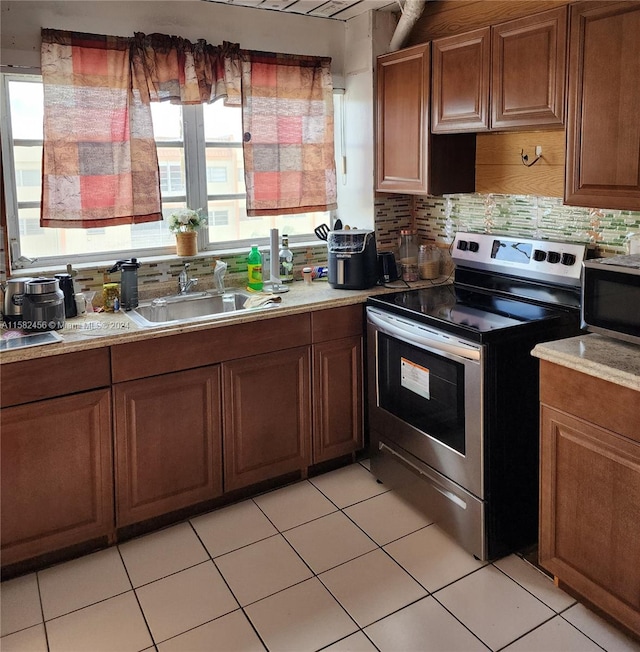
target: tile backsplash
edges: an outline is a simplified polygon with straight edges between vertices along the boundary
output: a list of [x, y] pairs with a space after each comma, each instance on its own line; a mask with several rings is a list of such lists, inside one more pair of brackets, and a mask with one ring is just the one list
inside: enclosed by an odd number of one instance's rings
[[514, 195], [484, 194], [458, 194], [439, 197], [396, 195], [377, 198], [375, 203], [377, 236], [380, 248], [394, 248], [399, 229], [412, 227], [417, 229], [420, 240], [441, 243], [450, 243], [458, 230], [477, 232], [491, 232], [551, 240], [583, 242], [597, 245], [600, 255], [625, 253], [627, 241], [631, 235], [640, 233], [640, 212], [565, 206], [560, 198]]

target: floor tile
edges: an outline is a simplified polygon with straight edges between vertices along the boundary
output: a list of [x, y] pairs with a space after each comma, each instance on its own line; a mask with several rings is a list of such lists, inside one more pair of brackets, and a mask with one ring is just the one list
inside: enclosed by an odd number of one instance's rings
[[47, 622], [46, 625], [50, 652], [115, 652], [136, 652], [151, 647], [153, 643], [133, 591], [129, 592], [79, 610]]
[[240, 604], [244, 606], [311, 577], [312, 573], [296, 553], [280, 534], [216, 558], [215, 563], [233, 591]]
[[498, 649], [510, 643], [553, 616], [554, 612], [506, 576], [492, 566], [487, 566], [434, 593], [435, 597], [457, 618], [493, 650]]
[[340, 512], [336, 512], [284, 532], [284, 536], [316, 574], [320, 573], [377, 548], [376, 544], [344, 515]]
[[382, 550], [375, 550], [318, 576], [332, 594], [356, 621], [361, 628], [389, 614], [426, 595], [426, 591], [390, 558]]
[[286, 530], [330, 513], [336, 511], [336, 507], [311, 484], [307, 480], [299, 483], [273, 491], [253, 499], [254, 501], [280, 531]]
[[575, 599], [554, 585], [553, 580], [548, 576], [517, 555], [511, 555], [494, 562], [494, 565], [558, 613], [576, 603]]
[[212, 561], [208, 561], [137, 589], [136, 592], [156, 644], [237, 609], [238, 605]]
[[530, 652], [534, 650], [548, 652], [602, 652], [601, 648], [579, 631], [557, 615], [553, 620], [547, 622], [505, 648], [503, 652]]
[[343, 511], [380, 545], [384, 545], [430, 524], [432, 521], [400, 498], [393, 491], [389, 491], [347, 508]]
[[0, 649], [4, 652], [48, 652], [44, 623], [36, 625], [9, 635], [0, 639]]
[[482, 567], [484, 563], [477, 560], [462, 548], [436, 525], [431, 525], [389, 544], [384, 548], [394, 559], [430, 592], [435, 591], [454, 581]]
[[343, 508], [385, 492], [389, 489], [377, 482], [376, 478], [359, 464], [356, 463], [310, 479], [311, 483], [316, 487], [335, 504], [339, 507]]
[[321, 583], [315, 577], [246, 607], [246, 612], [269, 650], [281, 652], [300, 652], [317, 650], [357, 630], [357, 626]]
[[212, 557], [216, 557], [276, 534], [277, 530], [252, 500], [248, 500], [193, 519], [191, 523]]
[[640, 643], [635, 642], [613, 626], [601, 618], [581, 604], [577, 604], [561, 614], [567, 620], [600, 646], [611, 652], [640, 652]]
[[38, 572], [38, 577], [45, 621], [128, 591], [132, 588], [119, 553], [115, 546]]
[[264, 652], [265, 648], [241, 609], [233, 612], [198, 627], [158, 645], [158, 652]]
[[0, 587], [0, 606], [1, 618], [0, 635], [4, 636], [32, 626], [41, 623], [43, 620], [38, 589], [36, 574], [32, 573], [15, 579], [3, 582]]
[[133, 586], [137, 587], [208, 560], [209, 556], [191, 527], [188, 523], [182, 523], [170, 528], [121, 544], [119, 549]]
[[376, 648], [366, 636], [361, 632], [357, 632], [323, 649], [323, 652], [377, 652]]
[[438, 603], [431, 597], [427, 597], [367, 627], [365, 631], [381, 652], [422, 652], [429, 650], [440, 652], [463, 652], [486, 651], [487, 647]]

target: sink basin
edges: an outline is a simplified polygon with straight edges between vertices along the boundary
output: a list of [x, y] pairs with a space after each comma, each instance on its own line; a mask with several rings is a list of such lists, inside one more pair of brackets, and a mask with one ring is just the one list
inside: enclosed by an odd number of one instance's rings
[[272, 306], [263, 306], [248, 309], [244, 308], [245, 301], [252, 295], [246, 292], [237, 290], [226, 292], [222, 295], [213, 295], [206, 292], [170, 296], [141, 303], [137, 308], [126, 313], [135, 322], [140, 326], [147, 327], [179, 323], [186, 321], [202, 320], [225, 316], [240, 311], [264, 309]]

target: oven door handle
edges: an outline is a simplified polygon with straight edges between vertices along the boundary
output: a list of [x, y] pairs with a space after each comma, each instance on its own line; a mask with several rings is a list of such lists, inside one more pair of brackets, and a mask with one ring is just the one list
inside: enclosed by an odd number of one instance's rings
[[411, 344], [425, 346], [437, 352], [445, 352], [468, 360], [479, 361], [481, 356], [480, 349], [466, 344], [458, 340], [452, 340], [451, 338], [434, 333], [430, 337], [424, 334], [424, 329], [414, 328], [408, 323], [369, 308], [367, 312], [368, 320], [379, 330], [391, 336]]

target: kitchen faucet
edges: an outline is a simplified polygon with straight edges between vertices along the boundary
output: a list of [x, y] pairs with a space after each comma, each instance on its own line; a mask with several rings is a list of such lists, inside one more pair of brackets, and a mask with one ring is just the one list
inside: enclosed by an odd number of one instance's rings
[[179, 283], [179, 294], [182, 295], [187, 294], [193, 286], [197, 285], [198, 281], [198, 278], [189, 278], [188, 268], [190, 267], [190, 263], [185, 263], [184, 267], [179, 276], [178, 285]]

